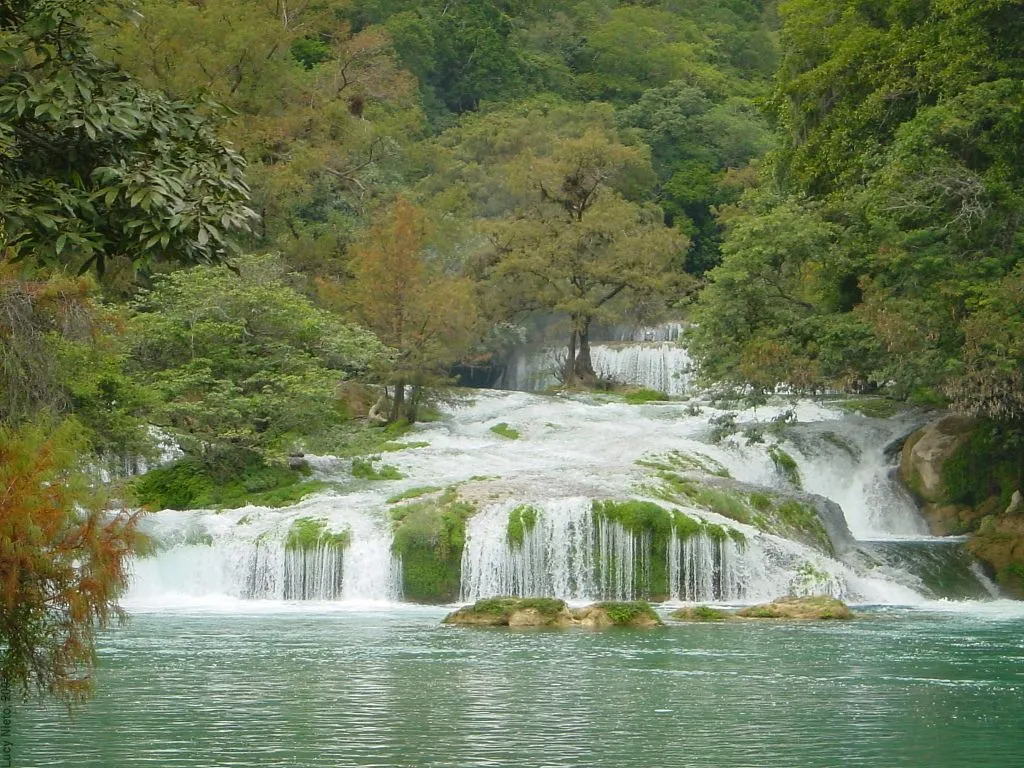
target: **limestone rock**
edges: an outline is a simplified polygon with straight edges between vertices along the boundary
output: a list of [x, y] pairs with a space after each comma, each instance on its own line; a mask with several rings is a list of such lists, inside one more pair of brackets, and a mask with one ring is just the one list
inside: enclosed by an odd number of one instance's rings
[[942, 479], [942, 469], [944, 464], [970, 436], [975, 424], [974, 418], [957, 415], [947, 415], [911, 435], [904, 444], [901, 454], [900, 475], [905, 484], [924, 502], [941, 502], [946, 495]]
[[715, 622], [722, 621], [734, 618], [733, 612], [716, 609], [703, 605], [698, 606], [681, 608], [671, 613], [670, 617], [681, 621], [702, 622]]
[[849, 620], [855, 616], [841, 600], [827, 596], [817, 596], [807, 597], [785, 596], [768, 603], [753, 606], [739, 610], [735, 615], [742, 618], [765, 619], [830, 620]]
[[619, 626], [635, 628], [648, 628], [662, 625], [660, 618], [646, 602], [606, 602], [570, 610], [563, 601], [549, 598], [519, 598], [505, 597], [480, 600], [472, 605], [463, 607], [445, 617], [442, 623], [469, 626], [506, 626], [515, 628], [536, 627], [554, 627], [561, 628], [573, 626], [596, 628]]
[[650, 628], [662, 625], [662, 621], [654, 610], [646, 602], [604, 602], [573, 610], [573, 617], [581, 626], [595, 628], [604, 628], [614, 626], [619, 626], [635, 628]]
[[445, 617], [442, 623], [470, 626], [545, 627], [561, 627], [573, 625], [574, 619], [564, 601], [547, 598], [520, 598], [506, 597], [480, 600], [472, 605], [463, 607]]

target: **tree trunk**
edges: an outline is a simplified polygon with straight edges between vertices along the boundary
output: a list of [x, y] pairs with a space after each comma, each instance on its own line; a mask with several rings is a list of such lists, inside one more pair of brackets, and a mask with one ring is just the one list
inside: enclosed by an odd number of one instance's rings
[[577, 332], [579, 340], [579, 348], [573, 366], [574, 377], [585, 387], [592, 387], [596, 384], [597, 378], [592, 362], [589, 340], [589, 329], [591, 322], [590, 318], [586, 318]]
[[416, 423], [418, 416], [418, 409], [422, 400], [423, 388], [420, 384], [414, 384], [411, 388], [410, 395], [406, 411], [406, 418], [409, 424]]
[[574, 382], [577, 334], [575, 319], [574, 320], [568, 350], [568, 354], [563, 368], [562, 383], [564, 387], [571, 387]]
[[395, 390], [390, 413], [388, 421], [392, 423], [397, 421], [402, 418], [405, 405], [405, 381], [400, 381], [395, 383]]

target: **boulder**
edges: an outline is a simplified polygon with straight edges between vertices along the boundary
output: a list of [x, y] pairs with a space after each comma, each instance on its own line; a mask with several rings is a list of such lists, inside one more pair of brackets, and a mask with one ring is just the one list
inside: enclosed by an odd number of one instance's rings
[[662, 626], [662, 621], [650, 605], [645, 602], [603, 602], [573, 610], [573, 617], [578, 624], [585, 627], [602, 628], [617, 626], [635, 628], [649, 628]]
[[479, 600], [475, 604], [463, 607], [445, 617], [442, 623], [467, 626], [506, 626], [515, 628], [536, 627], [556, 627], [561, 628], [573, 626], [596, 628], [619, 626], [635, 628], [648, 628], [662, 625], [660, 618], [646, 602], [606, 602], [570, 610], [563, 601], [549, 598], [525, 598], [503, 597]]
[[681, 608], [671, 613], [670, 617], [674, 619], [682, 621], [701, 622], [713, 622], [722, 621], [734, 618], [733, 612], [716, 609], [703, 605], [698, 606]]
[[479, 600], [472, 605], [463, 607], [445, 617], [442, 623], [469, 626], [505, 626], [521, 628], [534, 627], [563, 627], [572, 625], [575, 621], [564, 601], [547, 598], [523, 598], [505, 597]]
[[901, 452], [900, 477], [910, 490], [923, 502], [938, 503], [945, 499], [946, 493], [942, 478], [943, 465], [970, 437], [975, 425], [974, 418], [957, 415], [947, 415], [912, 434], [905, 442]]
[[741, 609], [735, 615], [742, 618], [757, 619], [834, 620], [845, 620], [855, 617], [847, 605], [838, 599], [823, 595], [807, 597], [787, 596], [778, 598], [770, 603], [757, 605]]

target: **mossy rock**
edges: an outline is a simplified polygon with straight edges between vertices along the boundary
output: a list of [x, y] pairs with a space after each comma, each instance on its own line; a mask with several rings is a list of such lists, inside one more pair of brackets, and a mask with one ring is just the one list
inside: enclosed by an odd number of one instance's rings
[[392, 552], [402, 560], [402, 586], [404, 599], [411, 602], [430, 604], [441, 604], [453, 602], [458, 599], [461, 589], [461, 562], [465, 539], [466, 520], [477, 510], [475, 506], [459, 499], [456, 491], [450, 487], [439, 497], [393, 506], [390, 511], [394, 526]]
[[737, 611], [735, 615], [740, 618], [759, 619], [831, 620], [845, 620], [854, 618], [854, 615], [846, 604], [836, 598], [820, 595], [808, 597], [787, 596], [778, 598], [770, 603], [751, 606]]
[[617, 627], [640, 628], [651, 628], [664, 625], [661, 619], [648, 603], [641, 601], [631, 602], [603, 602], [577, 609], [572, 610], [573, 617], [581, 626], [596, 628]]
[[564, 601], [550, 598], [528, 598], [500, 597], [479, 600], [472, 605], [465, 606], [447, 615], [441, 623], [468, 626], [506, 626], [515, 628], [538, 627], [567, 627], [573, 625], [574, 619]]
[[703, 605], [698, 606], [681, 608], [669, 614], [671, 618], [682, 621], [697, 622], [717, 622], [727, 620], [734, 618], [731, 612], [716, 609]]
[[351, 541], [351, 532], [347, 528], [341, 531], [335, 532], [330, 531], [325, 520], [306, 517], [294, 519], [289, 529], [285, 541], [285, 549], [289, 551], [315, 551], [319, 548], [341, 550], [347, 548]]

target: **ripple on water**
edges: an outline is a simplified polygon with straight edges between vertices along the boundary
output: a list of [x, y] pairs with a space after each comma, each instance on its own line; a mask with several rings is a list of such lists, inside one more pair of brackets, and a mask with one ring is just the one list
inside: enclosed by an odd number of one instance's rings
[[1019, 724], [1024, 718], [1019, 647], [1024, 621], [985, 622], [964, 615], [909, 613], [894, 621], [861, 621], [827, 628], [807, 625], [677, 625], [658, 632], [537, 632], [477, 631], [437, 626], [438, 612], [396, 611], [365, 614], [139, 616], [127, 628], [103, 635], [97, 697], [72, 720], [53, 708], [18, 712], [16, 766], [137, 766], [254, 768], [258, 766], [459, 766], [634, 768], [683, 765], [699, 768], [746, 766], [1010, 766], [1019, 758]]

